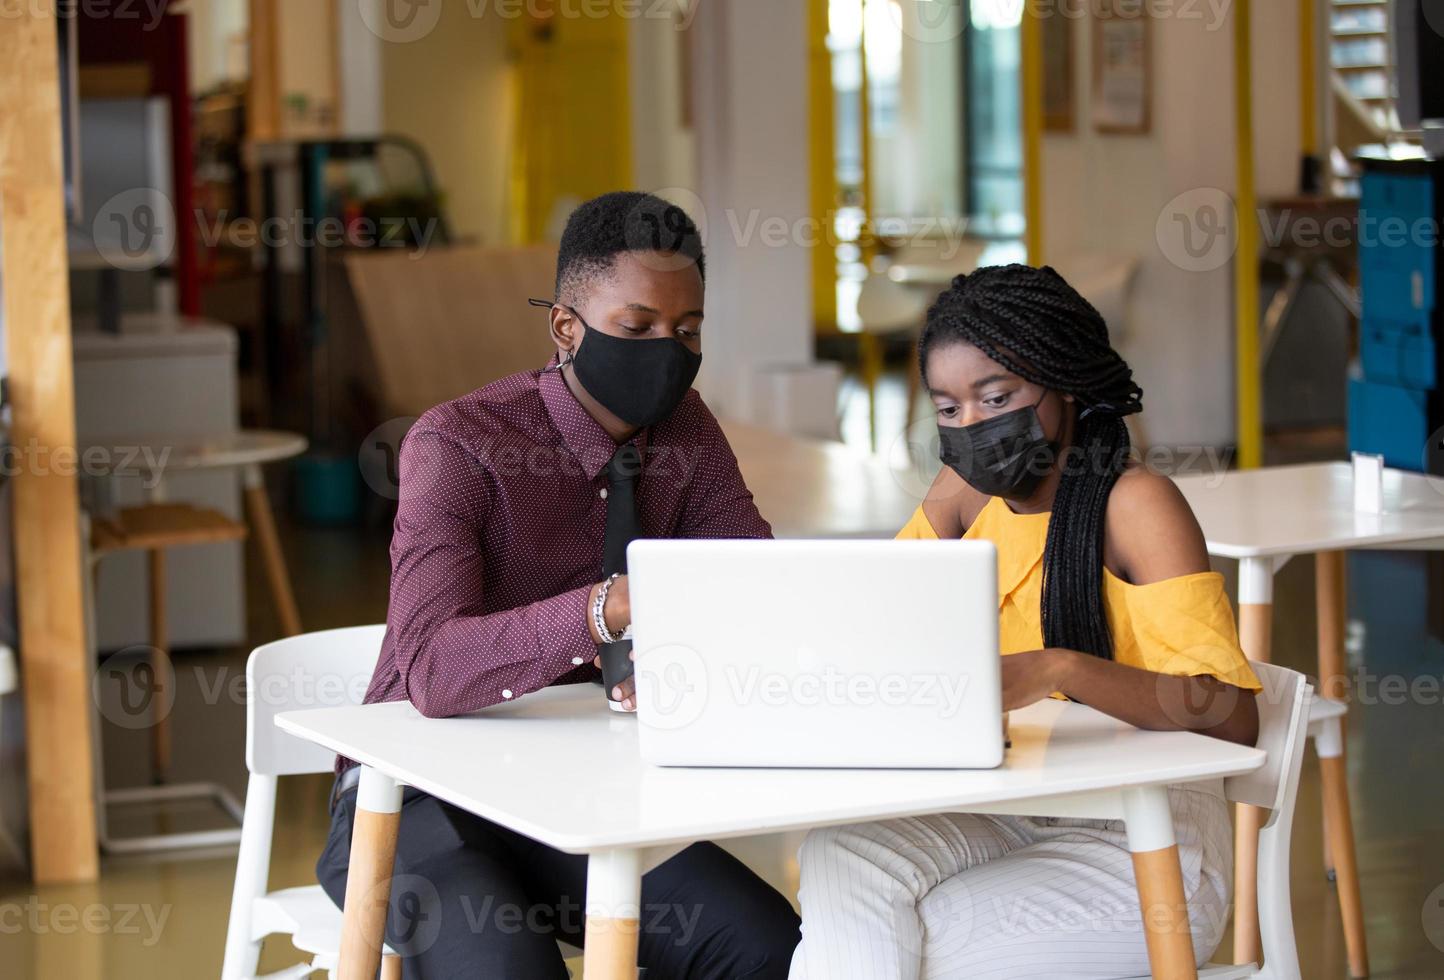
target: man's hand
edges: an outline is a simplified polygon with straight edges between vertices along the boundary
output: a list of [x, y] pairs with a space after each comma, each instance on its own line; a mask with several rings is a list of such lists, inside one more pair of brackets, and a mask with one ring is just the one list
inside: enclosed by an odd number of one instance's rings
[[[615, 636], [620, 635], [631, 622], [631, 618], [628, 576], [622, 574], [611, 584], [603, 610], [603, 615], [608, 631]], [[601, 583], [592, 587], [587, 604], [587, 620], [588, 630], [594, 643], [599, 645], [603, 642], [595, 627], [592, 617], [592, 612]]]
[[[618, 702], [624, 711], [636, 711], [635, 688], [635, 673], [613, 688], [610, 696], [612, 700]], [[594, 665], [599, 671], [602, 667], [601, 658], [597, 656], [594, 660]], [[631, 651], [628, 658], [635, 663], [635, 651]]]
[[1022, 708], [1048, 697], [1063, 686], [1062, 682], [1070, 651], [1054, 649], [1045, 649], [1002, 656], [1003, 711], [1009, 711]]

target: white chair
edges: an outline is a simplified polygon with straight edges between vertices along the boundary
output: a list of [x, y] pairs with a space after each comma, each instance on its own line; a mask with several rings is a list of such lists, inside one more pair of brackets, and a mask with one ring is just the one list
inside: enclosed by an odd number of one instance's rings
[[[292, 980], [319, 970], [334, 971], [340, 944], [342, 915], [318, 884], [267, 892], [278, 777], [332, 771], [335, 755], [327, 749], [284, 733], [274, 725], [274, 716], [285, 711], [361, 703], [378, 658], [385, 627], [376, 625], [331, 630], [292, 637], [255, 648], [248, 661], [246, 762], [250, 772], [221, 980], [238, 980], [255, 977], [264, 938], [274, 934], [288, 934], [297, 948], [312, 954], [312, 961], [271, 975], [269, 980]], [[383, 960], [383, 976], [400, 976], [399, 961], [392, 953]]]
[[[312, 955], [311, 961], [268, 976], [267, 980], [298, 980], [322, 969], [332, 974], [337, 966], [343, 916], [318, 884], [267, 892], [278, 777], [332, 771], [335, 757], [330, 750], [287, 734], [273, 724], [276, 715], [285, 711], [360, 704], [373, 674], [386, 626], [370, 625], [303, 634], [264, 645], [254, 650], [247, 663], [247, 722], [246, 755], [249, 778], [221, 980], [248, 980], [255, 977], [264, 938], [276, 934], [289, 935], [295, 947]], [[400, 959], [387, 947], [383, 956], [382, 980], [400, 978]], [[563, 957], [577, 957], [581, 951], [559, 941]]]
[[1257, 699], [1260, 724], [1257, 745], [1269, 753], [1265, 765], [1255, 772], [1226, 779], [1224, 789], [1227, 800], [1267, 808], [1270, 812], [1259, 833], [1257, 892], [1263, 964], [1209, 965], [1199, 971], [1200, 980], [1299, 980], [1300, 971], [1292, 919], [1289, 875], [1290, 838], [1313, 690], [1301, 673], [1267, 663], [1251, 664], [1264, 688]]

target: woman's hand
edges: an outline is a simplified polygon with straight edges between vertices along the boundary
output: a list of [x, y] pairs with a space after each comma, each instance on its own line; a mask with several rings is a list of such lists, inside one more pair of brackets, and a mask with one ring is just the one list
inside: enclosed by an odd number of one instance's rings
[[1074, 654], [1070, 651], [1051, 648], [1002, 656], [1003, 711], [1009, 711], [1022, 708], [1041, 700], [1062, 689], [1069, 661]]

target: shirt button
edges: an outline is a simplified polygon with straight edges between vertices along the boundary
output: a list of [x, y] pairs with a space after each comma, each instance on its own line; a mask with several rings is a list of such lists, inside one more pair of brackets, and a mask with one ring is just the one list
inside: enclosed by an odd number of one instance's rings
[[582, 665], [584, 663], [584, 659], [581, 657], [574, 657], [571, 661], [572, 664], [578, 666]]
[[513, 692], [509, 689], [505, 689], [501, 692], [503, 699], [511, 699], [513, 696]]
[[599, 492], [599, 497], [604, 500], [608, 498], [608, 491], [606, 488], [602, 488]]

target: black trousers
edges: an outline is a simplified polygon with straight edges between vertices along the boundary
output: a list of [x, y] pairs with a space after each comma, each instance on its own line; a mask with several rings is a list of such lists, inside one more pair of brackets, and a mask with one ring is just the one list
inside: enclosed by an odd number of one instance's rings
[[[386, 935], [388, 944], [402, 954], [405, 979], [464, 978], [487, 980], [564, 980], [568, 975], [556, 944], [559, 938], [579, 947], [583, 941], [587, 857], [563, 853], [413, 789], [404, 792]], [[735, 978], [786, 978], [799, 934], [799, 920], [789, 902], [728, 853], [710, 843], [698, 843], [643, 876], [638, 959], [646, 980], [731, 980]], [[340, 906], [345, 892], [356, 797], [354, 789], [341, 795], [333, 812], [329, 839], [315, 869], [323, 889]]]

